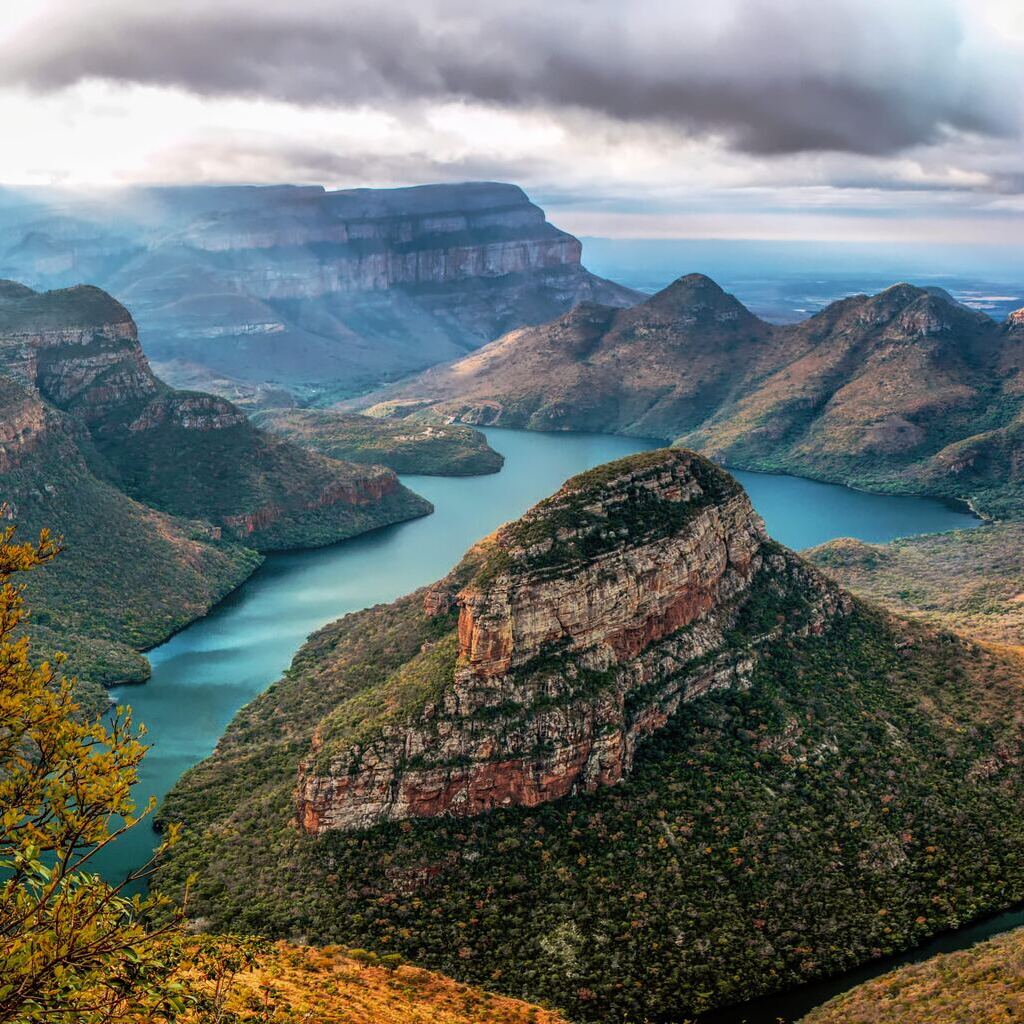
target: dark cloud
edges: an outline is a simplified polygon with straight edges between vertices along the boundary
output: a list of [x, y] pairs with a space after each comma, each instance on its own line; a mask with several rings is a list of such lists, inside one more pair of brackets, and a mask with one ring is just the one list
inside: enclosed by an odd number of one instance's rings
[[721, 139], [730, 147], [760, 156], [829, 150], [880, 156], [939, 141], [956, 132], [1011, 136], [1017, 129], [1016, 87], [999, 82], [1000, 66], [971, 51], [958, 8], [951, 0], [721, 0], [713, 4], [655, 0], [530, 0], [499, 5], [466, 0], [351, 0], [347, 3], [180, 2], [166, 5], [68, 0], [0, 46], [0, 81], [50, 91], [90, 78], [181, 87], [200, 94], [267, 97], [299, 104], [388, 104], [460, 99], [506, 106], [581, 111], [614, 121], [650, 122]]

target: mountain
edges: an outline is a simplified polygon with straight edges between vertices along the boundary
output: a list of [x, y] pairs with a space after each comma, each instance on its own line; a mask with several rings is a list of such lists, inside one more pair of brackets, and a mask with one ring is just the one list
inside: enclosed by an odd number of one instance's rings
[[1020, 982], [1024, 957], [1024, 930], [1019, 929], [964, 950], [938, 955], [921, 963], [909, 965], [862, 984], [832, 1000], [803, 1019], [802, 1024], [967, 1024], [996, 1024], [1024, 1019], [1024, 985]]
[[320, 187], [194, 187], [127, 190], [104, 201], [40, 194], [0, 210], [0, 222], [12, 243], [0, 256], [0, 271], [47, 288], [87, 279], [120, 295], [139, 317], [149, 354], [169, 379], [260, 402], [282, 403], [290, 393], [307, 397], [353, 393], [379, 382], [461, 355], [519, 325], [546, 321], [586, 299], [627, 306], [641, 295], [590, 274], [581, 266], [581, 242], [547, 222], [543, 213], [517, 186], [487, 182], [405, 188], [328, 191]]
[[60, 628], [61, 640], [81, 655], [70, 667], [97, 682], [145, 678], [149, 669], [135, 651], [155, 644], [203, 612], [251, 574], [260, 560], [256, 550], [323, 544], [430, 511], [429, 503], [406, 490], [390, 470], [344, 463], [306, 451], [256, 429], [232, 404], [211, 395], [173, 390], [154, 376], [139, 344], [135, 323], [125, 308], [101, 290], [85, 286], [41, 294], [12, 282], [0, 282], [0, 497], [24, 536], [46, 527], [64, 536], [67, 549], [57, 574], [42, 570], [31, 598], [37, 626]]
[[187, 773], [167, 798], [160, 821], [182, 821], [185, 833], [154, 883], [175, 894], [195, 872], [189, 910], [213, 930], [251, 930], [395, 952], [459, 978], [556, 1006], [577, 1021], [673, 1020], [849, 967], [1024, 896], [1021, 681], [1024, 661], [857, 602], [806, 562], [768, 539], [743, 490], [727, 473], [690, 451], [663, 449], [617, 461], [568, 481], [559, 492], [475, 546], [446, 579], [396, 601], [348, 616], [312, 635], [281, 680], [239, 713], [211, 757]]
[[857, 295], [837, 302], [799, 324], [773, 326], [758, 319], [706, 277], [689, 274], [645, 302], [624, 311], [586, 304], [543, 326], [517, 330], [449, 366], [438, 367], [357, 403], [378, 416], [405, 416], [538, 429], [596, 430], [677, 441], [736, 468], [789, 472], [868, 488], [971, 499], [989, 514], [1004, 517], [1024, 516], [1024, 313], [998, 323], [955, 302], [943, 291], [899, 284], [875, 296]]
[[29, 538], [45, 526], [64, 538], [65, 550], [58, 568], [46, 566], [33, 574], [27, 588], [35, 643], [48, 657], [58, 650], [69, 654], [68, 673], [81, 677], [89, 708], [96, 711], [105, 703], [102, 684], [146, 680], [150, 665], [137, 651], [151, 646], [205, 612], [253, 572], [261, 560], [256, 551], [219, 540], [210, 524], [185, 521], [140, 504], [91, 471], [82, 450], [88, 448], [87, 434], [77, 421], [42, 401], [38, 395], [0, 375], [0, 495], [7, 520], [17, 522], [21, 537]]
[[503, 466], [504, 457], [490, 447], [482, 433], [465, 426], [452, 424], [415, 424], [408, 422], [386, 420], [328, 409], [266, 409], [251, 416], [254, 424], [299, 446], [339, 459], [362, 464], [384, 465], [398, 473], [463, 476], [497, 472]]

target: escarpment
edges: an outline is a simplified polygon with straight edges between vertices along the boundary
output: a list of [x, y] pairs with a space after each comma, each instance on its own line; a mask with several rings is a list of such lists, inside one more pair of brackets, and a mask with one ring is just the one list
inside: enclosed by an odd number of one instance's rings
[[344, 705], [323, 718], [298, 777], [298, 820], [308, 833], [353, 829], [411, 817], [471, 816], [502, 806], [532, 806], [618, 782], [630, 773], [639, 743], [666, 724], [680, 704], [717, 689], [747, 687], [760, 644], [774, 636], [771, 630], [727, 641], [763, 570], [812, 599], [795, 630], [821, 630], [849, 605], [832, 586], [770, 543], [745, 493], [728, 475], [689, 451], [666, 449], [614, 463], [569, 481], [562, 490], [475, 548], [452, 575], [425, 593], [425, 613], [452, 626], [385, 681], [378, 695], [382, 712], [372, 724]]
[[[246, 578], [260, 562], [258, 550], [323, 544], [430, 511], [431, 505], [403, 487], [394, 472], [377, 465], [358, 466], [305, 450], [255, 428], [235, 405], [215, 395], [174, 390], [156, 377], [143, 353], [133, 319], [126, 308], [100, 289], [82, 286], [42, 294], [13, 282], [0, 282], [0, 507], [26, 538], [45, 527], [64, 537], [67, 547], [59, 574], [43, 569], [30, 585], [35, 634], [45, 652], [61, 649], [71, 654], [70, 671], [95, 684], [145, 680], [149, 667], [139, 653], [202, 614]], [[103, 694], [93, 686], [89, 699], [91, 709], [103, 708]]]
[[[305, 450], [255, 428], [235, 405], [215, 395], [172, 389], [155, 376], [141, 348], [135, 323], [127, 309], [100, 289], [82, 286], [45, 294], [14, 287], [0, 293], [0, 370], [81, 426], [91, 468], [138, 501], [169, 514], [208, 521], [225, 533], [261, 549], [326, 543], [431, 510], [429, 504], [402, 487], [395, 473], [378, 466], [358, 466]], [[15, 434], [19, 428], [14, 422], [2, 429]]]
[[112, 232], [108, 215], [65, 196], [61, 203], [78, 208], [75, 228], [40, 213], [19, 243], [17, 226], [1, 272], [50, 288], [81, 279], [96, 281], [128, 302], [143, 328], [147, 349], [168, 381], [244, 398], [290, 393], [309, 398], [358, 393], [359, 389], [456, 357], [522, 324], [543, 322], [588, 299], [622, 307], [640, 299], [640, 294], [589, 273], [581, 263], [581, 241], [548, 222], [543, 211], [516, 186], [491, 181], [403, 188], [329, 191], [321, 187], [247, 187], [142, 189], [133, 194], [148, 216], [137, 221], [127, 212]]

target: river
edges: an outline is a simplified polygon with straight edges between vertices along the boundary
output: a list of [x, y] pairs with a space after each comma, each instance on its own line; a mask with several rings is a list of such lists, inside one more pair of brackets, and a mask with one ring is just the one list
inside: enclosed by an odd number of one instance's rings
[[[115, 700], [132, 705], [136, 720], [147, 725], [150, 747], [136, 792], [141, 805], [151, 796], [160, 799], [187, 768], [208, 756], [236, 711], [280, 676], [309, 633], [344, 614], [397, 597], [443, 576], [471, 544], [557, 489], [566, 478], [607, 461], [654, 447], [653, 442], [602, 435], [531, 433], [490, 428], [484, 431], [493, 447], [507, 456], [501, 473], [471, 478], [403, 477], [406, 484], [435, 503], [435, 514], [318, 550], [273, 554], [250, 580], [206, 616], [149, 653], [153, 673], [147, 684], [114, 690]], [[978, 519], [936, 500], [871, 494], [787, 476], [737, 472], [773, 538], [797, 550], [843, 535], [872, 541], [978, 525]], [[141, 825], [105, 853], [98, 867], [111, 878], [147, 860], [153, 845], [152, 831]]]

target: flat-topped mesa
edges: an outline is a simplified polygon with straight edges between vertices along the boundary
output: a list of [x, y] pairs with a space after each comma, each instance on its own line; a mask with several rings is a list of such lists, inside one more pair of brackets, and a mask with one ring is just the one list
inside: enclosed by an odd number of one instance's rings
[[[551, 267], [580, 265], [581, 242], [547, 222], [544, 213], [516, 186], [502, 183], [478, 182], [391, 189], [360, 189], [330, 192], [320, 189], [282, 190], [274, 193], [246, 192], [234, 206], [225, 195], [225, 208], [189, 224], [180, 239], [195, 248], [213, 252], [317, 245], [334, 247], [319, 286], [334, 291], [376, 290], [398, 284], [436, 283], [474, 277], [492, 277]], [[268, 293], [282, 293], [294, 285], [276, 274], [262, 282]]]
[[386, 680], [338, 706], [319, 723], [311, 754], [300, 767], [296, 797], [299, 825], [310, 833], [366, 827], [387, 821], [443, 815], [470, 816], [508, 805], [532, 806], [620, 781], [631, 769], [639, 741], [664, 726], [680, 705], [714, 689], [748, 686], [759, 645], [777, 638], [779, 623], [740, 623], [756, 588], [769, 586], [794, 595], [788, 632], [821, 631], [831, 617], [849, 608], [837, 589], [766, 538], [762, 522], [739, 485], [724, 471], [685, 449], [662, 449], [609, 464], [570, 480], [560, 491], [476, 546], [451, 575], [424, 593], [423, 610], [438, 626], [420, 652]]

